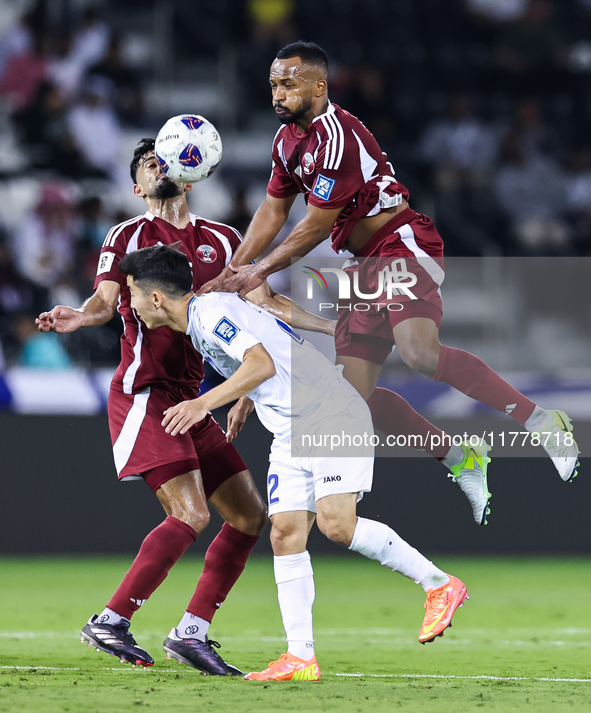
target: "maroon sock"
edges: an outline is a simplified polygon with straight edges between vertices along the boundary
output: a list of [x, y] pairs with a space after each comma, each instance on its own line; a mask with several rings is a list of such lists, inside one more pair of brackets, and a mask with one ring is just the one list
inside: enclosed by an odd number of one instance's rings
[[122, 582], [106, 607], [123, 617], [130, 618], [165, 579], [169, 571], [189, 546], [195, 541], [197, 534], [189, 525], [173, 517], [169, 516], [144, 539], [138, 554]]
[[408, 444], [409, 436], [421, 436], [416, 439], [417, 446], [438, 460], [442, 460], [447, 454], [450, 448], [450, 444], [445, 445], [443, 440], [444, 432], [436, 427], [415, 411], [409, 403], [399, 395], [392, 391], [378, 387], [367, 402], [370, 409], [374, 425], [385, 435], [406, 436]]
[[187, 612], [210, 622], [217, 610], [225, 600], [228, 594], [243, 571], [251, 551], [258, 539], [258, 536], [248, 535], [225, 523], [223, 527], [206, 552], [204, 568], [199, 580], [194, 594], [187, 608]]
[[434, 379], [448, 384], [465, 394], [482, 403], [509, 415], [523, 425], [532, 413], [536, 404], [522, 394], [504, 380], [479, 358], [472, 354], [459, 349], [442, 346]]

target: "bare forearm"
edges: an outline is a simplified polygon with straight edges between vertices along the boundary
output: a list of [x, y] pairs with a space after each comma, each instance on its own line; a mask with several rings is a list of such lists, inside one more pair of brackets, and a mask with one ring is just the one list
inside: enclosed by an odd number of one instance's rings
[[287, 220], [287, 214], [276, 213], [270, 210], [263, 204], [257, 211], [253, 217], [244, 237], [243, 241], [234, 254], [231, 261], [232, 266], [238, 266], [248, 264], [261, 255], [264, 251], [273, 241]]
[[271, 274], [290, 266], [293, 258], [303, 257], [315, 247], [329, 236], [331, 230], [311, 225], [304, 219], [297, 224], [285, 241], [264, 258], [256, 264], [260, 275], [266, 278]]
[[234, 374], [223, 383], [207, 392], [200, 399], [209, 412], [240, 398], [254, 389], [276, 373], [271, 358], [260, 360], [256, 358], [245, 358], [244, 362]]
[[326, 334], [330, 336], [334, 336], [335, 321], [326, 319], [307, 311], [287, 297], [279, 294], [274, 294], [261, 305], [267, 311], [282, 319], [296, 329], [304, 330], [322, 333]]
[[78, 310], [81, 314], [82, 323], [81, 326], [86, 327], [98, 326], [106, 323], [112, 319], [114, 315], [115, 309], [114, 305], [110, 302], [106, 301], [96, 292], [93, 296], [86, 300]]

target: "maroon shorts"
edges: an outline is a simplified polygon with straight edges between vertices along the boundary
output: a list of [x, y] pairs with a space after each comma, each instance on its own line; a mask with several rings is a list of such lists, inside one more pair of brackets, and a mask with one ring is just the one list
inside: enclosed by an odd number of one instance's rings
[[379, 365], [383, 364], [394, 346], [393, 327], [405, 320], [416, 317], [430, 318], [440, 327], [442, 312], [440, 288], [444, 278], [443, 242], [433, 223], [428, 217], [407, 208], [397, 215], [373, 236], [346, 269], [350, 277], [351, 299], [339, 301], [338, 308], [339, 315], [335, 335], [336, 356], [353, 356]]
[[109, 425], [116, 469], [120, 480], [142, 477], [155, 493], [164, 482], [192, 470], [201, 469], [205, 494], [208, 499], [224, 481], [247, 468], [239, 454], [232, 445], [227, 443], [224, 431], [210, 414], [183, 435], [170, 436], [161, 425], [164, 411], [182, 401], [196, 397], [197, 393], [191, 389], [184, 390], [148, 388], [139, 393], [130, 395], [114, 389], [110, 391], [108, 406]]

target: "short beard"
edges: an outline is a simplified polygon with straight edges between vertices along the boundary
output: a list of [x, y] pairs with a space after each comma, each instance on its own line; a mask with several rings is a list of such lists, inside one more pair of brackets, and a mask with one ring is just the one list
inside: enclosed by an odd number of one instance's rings
[[285, 124], [295, 123], [302, 117], [311, 109], [312, 103], [310, 100], [297, 111], [282, 115], [276, 115], [279, 119], [280, 123]]
[[154, 192], [153, 197], [155, 199], [164, 200], [179, 197], [182, 193], [182, 188], [168, 178], [165, 178], [162, 182], [158, 184]]

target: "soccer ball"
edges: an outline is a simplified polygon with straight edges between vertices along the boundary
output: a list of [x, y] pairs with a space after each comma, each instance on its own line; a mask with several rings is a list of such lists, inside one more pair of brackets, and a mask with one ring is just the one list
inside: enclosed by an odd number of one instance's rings
[[222, 144], [220, 136], [213, 124], [201, 116], [186, 114], [173, 117], [166, 122], [159, 131], [155, 143], [155, 151], [156, 157], [164, 173], [174, 181], [188, 183], [200, 181], [211, 175], [216, 169], [222, 157]]

